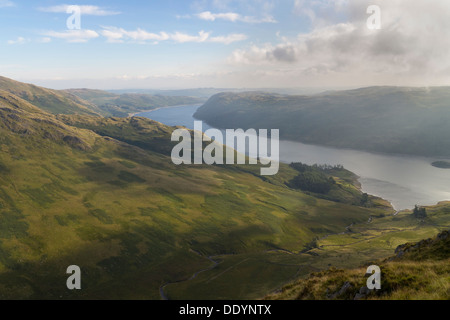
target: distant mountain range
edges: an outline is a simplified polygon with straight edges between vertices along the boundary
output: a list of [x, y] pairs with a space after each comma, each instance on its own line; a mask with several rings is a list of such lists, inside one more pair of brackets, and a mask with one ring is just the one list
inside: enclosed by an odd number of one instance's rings
[[304, 95], [316, 94], [326, 91], [344, 90], [342, 88], [337, 88], [333, 87], [327, 88], [322, 87], [318, 88], [304, 88], [252, 88], [254, 89], [246, 88], [204, 88], [182, 89], [165, 90], [157, 89], [135, 89], [113, 90], [108, 90], [109, 92], [119, 94], [129, 93], [138, 94], [163, 95], [166, 96], [185, 96], [201, 98], [206, 100], [212, 96], [219, 93], [226, 93], [261, 92], [280, 94], [306, 94]]
[[159, 94], [155, 95], [140, 93], [129, 93], [117, 94], [105, 91], [86, 89], [72, 89], [63, 91], [76, 96], [94, 105], [98, 108], [101, 115], [106, 116], [126, 117], [130, 114], [146, 111], [162, 107], [184, 105], [204, 103], [205, 99], [187, 96], [165, 95]]
[[214, 126], [224, 128], [255, 128], [280, 129], [281, 138], [307, 143], [386, 153], [441, 157], [450, 157], [450, 87], [413, 88], [405, 87], [370, 87], [361, 89], [326, 93], [308, 96], [291, 96], [259, 92], [237, 93], [221, 93], [210, 98], [196, 113], [195, 117], [205, 121]]
[[47, 112], [55, 114], [76, 114], [99, 115], [101, 111], [97, 106], [86, 101], [66, 91], [49, 89], [33, 85], [20, 82], [10, 79], [4, 77], [0, 77], [0, 89], [23, 99]]
[[56, 90], [41, 87], [16, 81], [4, 77], [0, 77], [0, 89], [8, 92], [29, 102], [45, 111], [55, 114], [79, 114], [103, 116], [112, 116], [125, 117], [130, 114], [162, 107], [171, 106], [203, 103], [205, 99], [183, 96], [170, 96], [143, 94], [116, 94], [106, 91], [86, 89]]

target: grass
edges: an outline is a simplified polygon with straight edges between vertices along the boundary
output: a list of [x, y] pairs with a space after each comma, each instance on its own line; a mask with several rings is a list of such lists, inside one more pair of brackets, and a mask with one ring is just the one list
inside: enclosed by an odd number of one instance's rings
[[[412, 220], [406, 213], [394, 218], [388, 215], [394, 211], [384, 206], [362, 207], [344, 199], [347, 191], [335, 194], [335, 199], [325, 199], [287, 187], [286, 183], [298, 173], [288, 166], [282, 165], [279, 175], [269, 178], [259, 176], [258, 166], [174, 166], [168, 156], [171, 128], [146, 119], [107, 119], [85, 116], [53, 116], [10, 94], [2, 93], [0, 115], [0, 298], [8, 299], [160, 299], [160, 287], [167, 283], [167, 294], [174, 298], [208, 298], [258, 298], [278, 288], [296, 276], [305, 275], [314, 270], [327, 268], [329, 264], [358, 264], [371, 258], [385, 256], [395, 243], [433, 232], [448, 223], [447, 205], [427, 209], [430, 218], [424, 223]], [[70, 293], [65, 286], [67, 266], [75, 264], [81, 266], [83, 291]], [[337, 237], [334, 244], [345, 244], [341, 247], [328, 246], [333, 236], [326, 235], [342, 233], [350, 223], [355, 234]], [[358, 191], [346, 177], [336, 173], [328, 173], [354, 192]], [[210, 256], [221, 261], [217, 267], [201, 273], [193, 280], [185, 281], [198, 271], [211, 267]], [[315, 240], [318, 246], [310, 252], [301, 252]], [[66, 136], [77, 137], [78, 146], [67, 142]], [[375, 251], [370, 243], [376, 241], [384, 245]], [[370, 216], [382, 217], [370, 224], [366, 223]], [[398, 233], [387, 233], [396, 227]], [[342, 195], [342, 202], [335, 201]]]
[[[264, 297], [268, 292], [272, 292], [266, 299], [327, 299], [327, 292], [332, 293], [339, 290], [345, 282], [351, 282], [355, 290], [347, 296], [338, 298], [353, 298], [366, 281], [365, 271], [367, 266], [378, 260], [392, 256], [396, 247], [409, 241], [419, 241], [424, 238], [431, 237], [450, 226], [450, 217], [447, 203], [428, 208], [432, 214], [428, 223], [422, 223], [406, 212], [396, 217], [390, 216], [374, 218], [371, 223], [357, 223], [351, 228], [353, 232], [333, 235], [316, 240], [317, 247], [307, 252], [297, 252], [282, 250], [264, 250], [255, 255], [247, 254], [212, 257], [219, 262], [217, 267], [203, 272], [197, 278], [168, 285], [165, 292], [174, 299], [206, 299], [206, 293], [221, 292], [220, 298], [229, 299], [252, 299]], [[433, 247], [433, 258], [443, 255], [444, 260], [422, 264], [414, 257], [408, 262], [411, 266], [407, 268], [399, 262], [389, 262], [385, 268], [387, 293], [381, 296], [371, 297], [375, 299], [395, 299], [402, 296], [400, 292], [389, 289], [393, 278], [398, 277], [399, 284], [405, 292], [409, 290], [408, 286], [422, 288], [416, 282], [415, 275], [427, 274], [422, 283], [428, 290], [415, 292], [410, 298], [440, 299], [448, 297], [448, 285], [444, 285], [450, 271], [448, 267], [448, 245], [442, 243]], [[278, 270], [276, 276], [272, 275], [269, 281], [264, 275], [275, 266]], [[438, 292], [428, 288], [440, 285], [443, 287]], [[429, 222], [440, 220], [441, 226]], [[391, 224], [395, 217], [394, 227], [385, 228]], [[423, 257], [427, 256], [423, 248], [420, 253]], [[411, 283], [407, 283], [408, 276], [412, 278]], [[251, 284], [244, 280], [251, 277]], [[248, 286], [259, 289], [247, 290]], [[411, 271], [412, 266], [418, 270]], [[365, 268], [359, 267], [367, 263]]]
[[62, 91], [76, 96], [95, 105], [103, 116], [108, 116], [127, 117], [128, 114], [155, 109], [161, 107], [183, 105], [194, 104], [202, 102], [204, 101], [198, 98], [183, 96], [168, 96], [131, 93], [123, 94], [116, 94], [100, 90], [78, 89], [64, 90]]
[[[372, 300], [421, 300], [425, 299], [436, 300], [447, 300], [450, 293], [450, 284], [448, 280], [450, 275], [450, 253], [448, 249], [450, 238], [447, 230], [433, 239], [423, 240], [417, 243], [412, 243], [401, 246], [405, 253], [400, 256], [398, 250], [396, 256], [386, 259], [375, 261], [376, 255], [372, 255], [372, 262], [367, 262], [367, 266], [357, 268], [341, 269], [334, 266], [320, 272], [316, 272], [285, 286], [278, 291], [266, 297], [266, 299], [280, 299], [285, 300], [296, 299], [303, 300], [354, 299], [360, 288], [365, 287], [367, 278], [366, 271], [368, 265], [375, 264], [381, 266], [381, 290], [372, 292], [364, 298]], [[350, 289], [341, 294], [337, 294], [346, 282], [350, 284]], [[440, 236], [447, 234], [445, 239]]]

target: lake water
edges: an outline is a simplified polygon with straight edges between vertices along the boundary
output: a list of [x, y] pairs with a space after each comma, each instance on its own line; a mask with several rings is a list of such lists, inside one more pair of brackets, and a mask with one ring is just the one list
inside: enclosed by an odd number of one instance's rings
[[[390, 201], [396, 210], [411, 209], [417, 204], [422, 205], [433, 205], [440, 201], [450, 200], [450, 170], [435, 168], [430, 164], [437, 159], [406, 156], [400, 156], [384, 155], [346, 149], [339, 149], [280, 140], [280, 161], [285, 163], [300, 162], [311, 165], [318, 164], [342, 165], [359, 176], [363, 192], [378, 196]], [[153, 111], [141, 113], [135, 116], [146, 117], [171, 126], [178, 125], [193, 129], [195, 119], [193, 115], [200, 106], [185, 106], [164, 108]], [[203, 122], [203, 131], [212, 128]]]

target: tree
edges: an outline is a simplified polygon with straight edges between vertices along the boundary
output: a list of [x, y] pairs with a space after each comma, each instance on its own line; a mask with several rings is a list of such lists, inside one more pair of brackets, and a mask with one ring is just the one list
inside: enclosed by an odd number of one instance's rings
[[371, 205], [371, 201], [368, 194], [367, 193], [363, 193], [361, 197], [361, 203], [360, 201], [361, 206], [370, 207]]
[[415, 207], [413, 211], [413, 216], [418, 219], [425, 219], [427, 217], [427, 213], [425, 208], [424, 207], [420, 207], [417, 205], [415, 205]]

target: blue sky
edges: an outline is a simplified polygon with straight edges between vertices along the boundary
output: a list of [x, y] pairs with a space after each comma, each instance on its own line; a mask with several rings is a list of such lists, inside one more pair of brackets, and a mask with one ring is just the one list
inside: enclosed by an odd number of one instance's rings
[[[250, 0], [244, 1], [222, 0], [116, 1], [79, 1], [75, 2], [27, 0], [0, 0], [0, 75], [55, 88], [86, 87], [105, 89], [134, 88], [248, 87], [357, 86], [387, 84], [422, 85], [447, 84], [450, 65], [446, 53], [450, 46], [447, 40], [434, 42], [436, 35], [432, 28], [446, 34], [449, 28], [448, 0], [421, 1], [417, 0], [406, 1], [324, 0]], [[376, 3], [382, 8], [383, 26], [380, 30], [369, 30], [366, 25], [368, 5]], [[67, 23], [69, 5], [78, 5], [81, 11], [81, 30], [68, 30]], [[422, 14], [428, 10], [430, 18], [426, 19]], [[424, 23], [427, 27], [422, 29], [419, 23]], [[411, 37], [419, 38], [411, 43]]]

